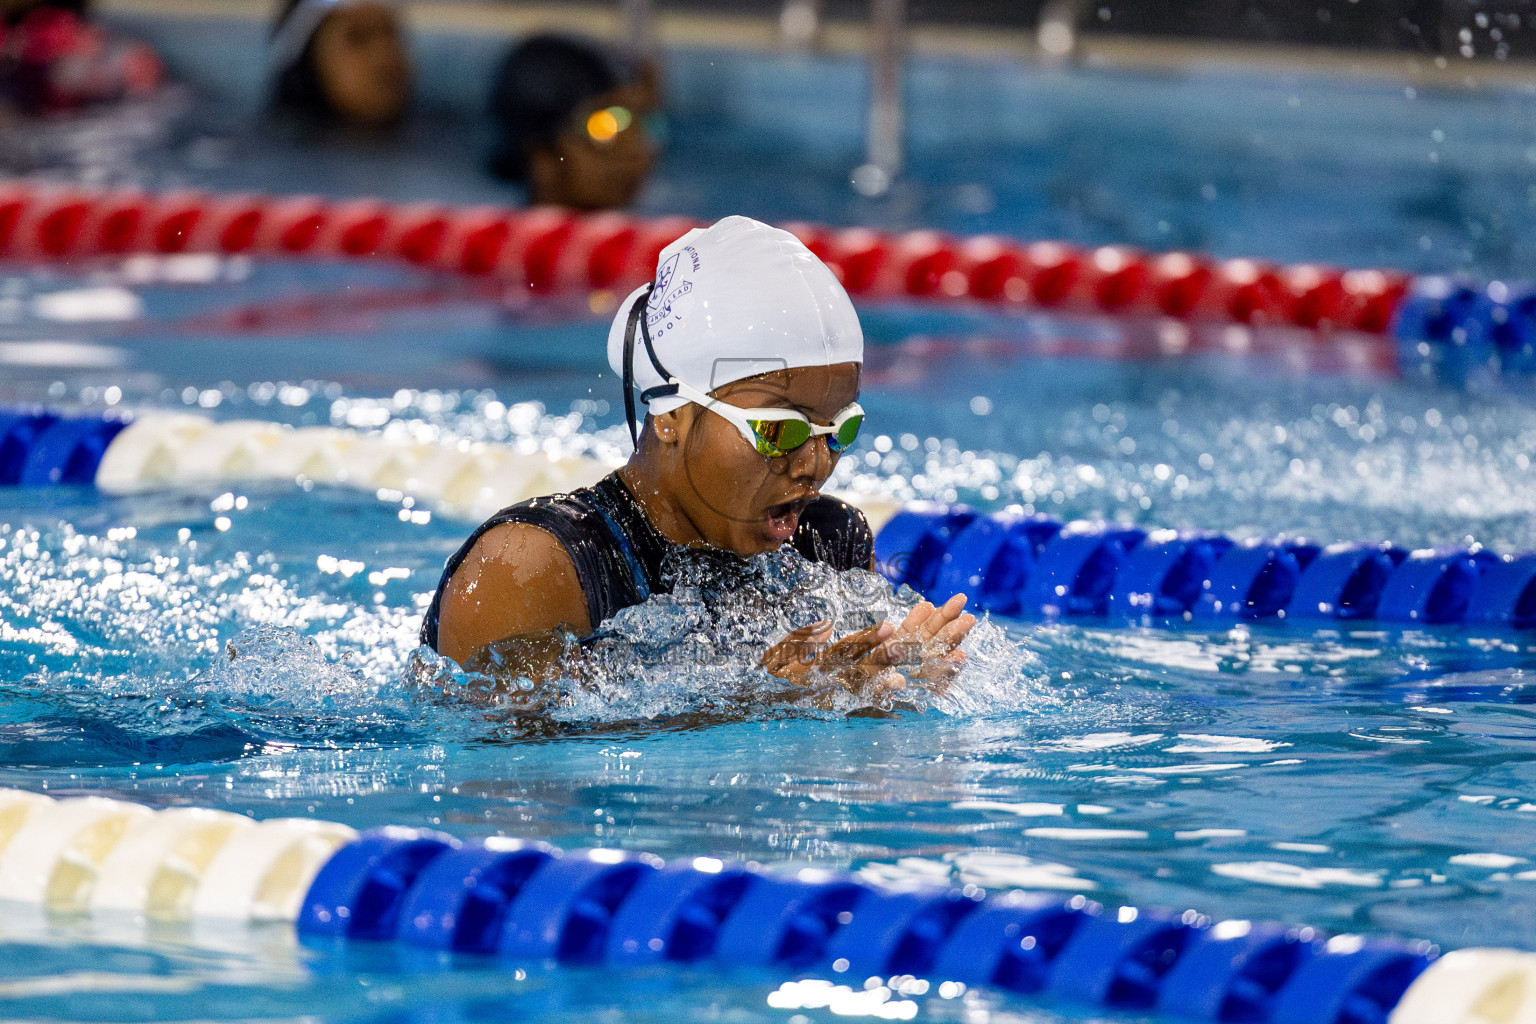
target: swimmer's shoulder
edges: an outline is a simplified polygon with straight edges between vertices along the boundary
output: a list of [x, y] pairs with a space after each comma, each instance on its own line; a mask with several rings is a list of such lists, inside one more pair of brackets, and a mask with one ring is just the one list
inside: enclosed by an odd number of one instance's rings
[[590, 632], [588, 601], [571, 555], [559, 538], [543, 526], [512, 520], [491, 527], [481, 534], [442, 588], [436, 647], [443, 654], [460, 661], [495, 641], [517, 635], [569, 626], [580, 636]]
[[856, 568], [869, 569], [873, 563], [874, 535], [863, 512], [849, 503], [828, 495], [822, 495], [808, 505], [803, 512], [792, 545], [806, 558], [824, 563], [840, 571]]

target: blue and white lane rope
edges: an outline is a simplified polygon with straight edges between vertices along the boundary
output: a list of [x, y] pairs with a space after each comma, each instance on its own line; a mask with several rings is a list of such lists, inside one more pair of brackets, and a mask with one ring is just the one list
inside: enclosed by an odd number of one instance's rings
[[1197, 912], [1103, 907], [1081, 896], [927, 886], [879, 887], [847, 875], [812, 868], [782, 873], [701, 856], [667, 863], [648, 854], [606, 849], [563, 852], [542, 843], [497, 838], [468, 843], [438, 832], [390, 827], [359, 834], [340, 824], [296, 819], [257, 822], [225, 812], [181, 808], [158, 811], [102, 797], [53, 798], [0, 789], [0, 899], [65, 917], [89, 914], [175, 924], [291, 922], [307, 943], [374, 941], [498, 958], [505, 963], [603, 964], [620, 969], [675, 964], [713, 965], [830, 981], [908, 978], [994, 990], [1190, 1021], [1259, 1024], [1532, 1024], [1536, 1019], [1536, 954], [1474, 948], [1442, 956], [1428, 943], [1358, 935], [1326, 936], [1312, 928], [1241, 921], [1214, 922]]
[[889, 519], [876, 537], [876, 558], [891, 580], [909, 585], [937, 602], [961, 592], [970, 595], [972, 608], [1005, 616], [1037, 619], [1094, 616], [1120, 624], [1254, 620], [1317, 622], [1370, 620], [1425, 625], [1461, 623], [1516, 628], [1536, 628], [1536, 553], [1498, 556], [1479, 547], [1406, 550], [1390, 544], [1343, 543], [1327, 545], [1292, 539], [1234, 541], [1217, 533], [1155, 530], [1106, 523], [1069, 523], [1008, 513], [985, 515], [964, 507], [908, 506]]
[[[1105, 523], [1061, 523], [1047, 518], [920, 504], [899, 507], [881, 498], [840, 494], [864, 509], [877, 530], [876, 556], [883, 573], [937, 601], [964, 591], [977, 611], [1028, 619], [1096, 617], [1121, 625], [1248, 620], [1324, 622], [1373, 620], [1417, 625], [1466, 624], [1536, 628], [1536, 553], [1499, 556], [1478, 547], [1408, 551], [1389, 543], [1320, 544], [1292, 539], [1235, 542], [1217, 533], [1157, 530]], [[520, 500], [593, 483], [614, 467], [592, 457], [558, 458], [483, 442], [444, 445], [343, 428], [294, 428], [262, 421], [215, 421], [191, 414], [150, 413], [133, 420], [0, 411], [0, 486], [94, 485], [110, 493], [294, 479], [414, 497], [418, 503], [475, 520]]]
[[91, 485], [112, 494], [269, 481], [305, 480], [371, 492], [396, 492], [451, 513], [474, 519], [529, 497], [594, 483], [614, 467], [591, 457], [558, 458], [542, 452], [521, 452], [512, 446], [484, 442], [428, 443], [405, 435], [326, 427], [297, 428], [265, 421], [219, 421], [193, 414], [153, 412], [121, 417], [65, 416], [47, 410], [0, 410], [0, 486]]

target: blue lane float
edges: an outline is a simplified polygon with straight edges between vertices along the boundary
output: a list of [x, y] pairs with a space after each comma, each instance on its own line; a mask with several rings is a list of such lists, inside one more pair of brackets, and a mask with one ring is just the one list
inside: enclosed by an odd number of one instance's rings
[[808, 968], [818, 961], [832, 934], [852, 917], [854, 907], [867, 890], [845, 878], [835, 878], [823, 872], [807, 870], [792, 878], [760, 877], [743, 893], [735, 911], [723, 920], [716, 940], [716, 957], [722, 962], [753, 968], [792, 970]]
[[488, 954], [496, 952], [509, 907], [531, 875], [557, 852], [542, 843], [489, 840], [483, 844], [455, 848], [433, 859], [418, 875], [402, 900], [396, 934], [412, 945], [469, 953]]
[[1409, 552], [1390, 545], [1343, 543], [1326, 546], [1303, 572], [1296, 585], [1287, 611], [1290, 617], [1346, 620], [1374, 618], [1387, 583]]
[[109, 445], [127, 425], [126, 420], [96, 416], [67, 417], [44, 411], [0, 410], [0, 486], [40, 487], [45, 486], [89, 486], [94, 482], [97, 469]]
[[[1237, 542], [1213, 533], [1151, 532], [1103, 522], [1062, 524], [1040, 517], [1023, 522], [1015, 513], [980, 517], [970, 510], [920, 507], [903, 510], [876, 539], [881, 565], [900, 566], [900, 573], [887, 573], [892, 582], [945, 581], [921, 592], [938, 602], [962, 590], [986, 595], [980, 609], [1026, 619], [1100, 617], [1114, 624], [1245, 621], [1378, 621], [1428, 625], [1472, 623], [1525, 629], [1536, 627], [1536, 552], [1500, 557], [1479, 549], [1441, 549], [1409, 552], [1390, 544], [1320, 544], [1294, 539]], [[1003, 535], [1015, 538], [1016, 554], [1001, 558]], [[1034, 547], [1024, 537], [1047, 538]]]
[[1317, 947], [1310, 929], [1285, 928], [1276, 924], [1227, 923], [1205, 930], [1169, 971], [1157, 997], [1157, 1010], [1166, 1015], [1194, 1020], [1239, 1021], [1266, 1021], [1271, 1018], [1275, 998], [1303, 963], [1315, 954]]
[[1160, 531], [1149, 536], [1129, 552], [1110, 591], [1106, 612], [1113, 620], [1134, 621], [1144, 617], [1165, 618], [1181, 616], [1198, 602], [1216, 564], [1233, 544], [1227, 537], [1207, 534], [1182, 534], [1171, 531]]
[[1536, 288], [1529, 284], [1498, 281], [1484, 283], [1453, 276], [1427, 276], [1416, 279], [1393, 320], [1392, 333], [1397, 345], [1399, 365], [1404, 375], [1460, 386], [1498, 375], [1528, 376], [1536, 372]]
[[1263, 1024], [1383, 1024], [1408, 988], [1439, 954], [1430, 944], [1351, 936], [1326, 938], [1313, 929], [1235, 921], [1216, 923], [1194, 911], [1171, 913], [1127, 907], [1107, 910], [1081, 896], [1012, 892], [992, 896], [975, 887], [876, 888], [844, 874], [809, 870], [787, 877], [706, 857], [665, 864], [647, 855], [602, 849], [562, 854], [542, 844], [500, 839], [465, 844], [434, 832], [389, 828], [363, 834], [331, 855], [306, 894], [297, 929], [310, 941], [374, 940], [493, 956], [504, 960], [634, 968], [670, 963], [744, 967], [854, 979], [906, 975], [953, 981], [1110, 1010], [1159, 1013], [1193, 1021]]

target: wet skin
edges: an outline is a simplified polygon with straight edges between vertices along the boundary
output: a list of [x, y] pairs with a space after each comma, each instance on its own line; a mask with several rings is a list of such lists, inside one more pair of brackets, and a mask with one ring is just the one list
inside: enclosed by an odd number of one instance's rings
[[389, 7], [371, 0], [344, 5], [325, 17], [314, 34], [312, 56], [319, 83], [332, 109], [343, 119], [365, 125], [382, 125], [398, 120], [405, 111], [411, 89], [411, 69], [397, 17]]
[[[838, 461], [822, 436], [779, 458], [761, 456], [727, 420], [698, 405], [691, 404], [648, 418], [638, 451], [619, 473], [654, 527], [672, 543], [716, 548], [747, 556], [778, 549], [794, 533], [802, 508], [817, 496]], [[572, 560], [553, 535], [528, 524], [505, 524], [484, 534], [444, 591], [439, 630], [439, 652], [462, 663], [498, 640], [563, 628], [584, 636], [593, 629]], [[775, 675], [802, 686], [827, 677], [853, 691], [901, 689], [908, 679], [940, 685], [964, 662], [956, 648], [975, 621], [960, 595], [938, 610], [925, 602], [900, 624], [884, 623], [833, 642], [829, 623], [814, 623], [795, 631], [764, 654], [764, 665]], [[802, 412], [814, 423], [825, 425], [858, 397], [860, 366], [854, 362], [829, 366], [798, 368], [737, 381], [710, 392], [716, 399], [743, 408], [791, 408]]]
[[[655, 146], [644, 125], [644, 117], [655, 108], [654, 88], [644, 81], [622, 85], [579, 106], [568, 127], [548, 146], [535, 147], [528, 154], [528, 178], [531, 203], [589, 210], [607, 209], [628, 205], [641, 188], [655, 160]], [[594, 139], [584, 128], [591, 113], [619, 105], [630, 110], [635, 120], [629, 126], [604, 142]]]

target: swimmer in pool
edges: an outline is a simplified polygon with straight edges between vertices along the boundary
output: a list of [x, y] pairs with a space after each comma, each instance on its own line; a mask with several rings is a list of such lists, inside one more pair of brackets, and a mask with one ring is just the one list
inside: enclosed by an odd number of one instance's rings
[[286, 0], [273, 27], [268, 49], [269, 64], [274, 81], [274, 106], [315, 117], [375, 128], [396, 122], [404, 115], [410, 98], [412, 71], [402, 28], [393, 6], [375, 0]]
[[[664, 555], [675, 545], [714, 549], [746, 557], [792, 545], [803, 556], [842, 570], [873, 568], [873, 536], [860, 510], [820, 493], [841, 454], [856, 439], [864, 414], [858, 403], [864, 339], [854, 307], [832, 273], [793, 235], [747, 218], [729, 217], [706, 229], [695, 229], [662, 250], [655, 279], [622, 302], [608, 337], [608, 362], [623, 383], [635, 453], [626, 465], [590, 488], [523, 502], [493, 516], [450, 558], [422, 628], [422, 643], [463, 664], [483, 663], [490, 652], [531, 679], [549, 679], [564, 648], [562, 631], [585, 638], [613, 614], [668, 588], [660, 570]], [[834, 683], [858, 694], [903, 689], [909, 682], [939, 688], [964, 662], [959, 645], [975, 622], [959, 594], [940, 608], [922, 602], [900, 623], [885, 622], [838, 639], [826, 622], [806, 623], [763, 654], [763, 665], [775, 676], [800, 685]], [[634, 391], [649, 408], [637, 433]]]
[[658, 105], [655, 66], [577, 37], [538, 34], [521, 42], [506, 58], [493, 85], [488, 109], [499, 136], [491, 172], [505, 180], [526, 182], [530, 203], [591, 210], [629, 205], [647, 178], [655, 159], [655, 145], [646, 122]]

